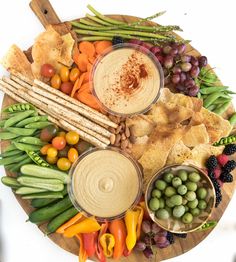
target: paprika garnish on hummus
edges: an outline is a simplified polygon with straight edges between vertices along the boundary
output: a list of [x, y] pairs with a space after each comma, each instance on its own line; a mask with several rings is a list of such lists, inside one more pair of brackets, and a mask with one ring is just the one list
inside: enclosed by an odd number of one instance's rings
[[93, 70], [93, 90], [100, 103], [110, 112], [115, 114], [130, 115], [144, 112], [157, 100], [162, 83], [162, 72], [158, 65], [158, 63], [152, 55], [147, 52], [150, 52], [134, 45], [124, 45], [113, 49], [112, 51], [107, 53], [102, 57], [98, 61]]

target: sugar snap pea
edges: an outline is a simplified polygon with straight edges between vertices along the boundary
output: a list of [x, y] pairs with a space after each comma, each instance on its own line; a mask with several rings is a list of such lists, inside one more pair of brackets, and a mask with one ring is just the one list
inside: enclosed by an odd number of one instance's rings
[[3, 140], [8, 140], [16, 138], [20, 136], [19, 134], [15, 134], [10, 132], [0, 132], [0, 139]]
[[210, 111], [213, 111], [217, 106], [218, 105], [212, 104], [208, 107], [206, 108]]
[[220, 115], [222, 114], [227, 110], [231, 103], [231, 101], [227, 101], [229, 102], [225, 102], [224, 104], [220, 105], [215, 109], [214, 108], [213, 112]]
[[31, 158], [28, 157], [18, 163], [15, 163], [9, 170], [12, 172], [19, 172], [21, 167], [22, 166], [26, 164], [28, 164], [32, 163], [32, 162]]
[[25, 125], [25, 128], [28, 129], [42, 129], [50, 125], [52, 125], [52, 123], [47, 121], [44, 121], [40, 122], [36, 122]]
[[221, 92], [215, 92], [211, 94], [207, 96], [207, 97], [203, 102], [204, 107], [206, 108], [210, 106], [210, 105], [214, 103], [214, 100], [215, 102], [217, 98], [221, 96]]
[[26, 154], [22, 154], [24, 155], [20, 155], [16, 157], [16, 156], [7, 157], [2, 159], [0, 159], [0, 165], [6, 165], [14, 163], [17, 163], [27, 158], [29, 156]]
[[201, 94], [211, 94], [211, 93], [224, 91], [228, 88], [230, 87], [226, 86], [211, 86], [213, 87], [209, 87], [201, 88], [200, 91]]
[[4, 119], [0, 121], [0, 128], [4, 127], [4, 126], [6, 120]]
[[231, 125], [235, 125], [236, 123], [236, 112], [232, 114], [228, 120], [229, 121]]
[[10, 127], [24, 119], [28, 117], [33, 113], [36, 111], [30, 110], [22, 112], [17, 115], [10, 118], [6, 120], [5, 125], [4, 123], [4, 128]]
[[3, 112], [9, 112], [9, 113], [13, 112], [20, 111], [35, 110], [35, 107], [33, 105], [26, 103], [17, 103], [19, 104], [14, 104], [9, 106], [5, 108], [4, 108]]
[[18, 182], [16, 178], [11, 177], [7, 176], [3, 176], [1, 179], [1, 182], [5, 185], [12, 188], [19, 188], [21, 186], [19, 182]]
[[40, 199], [49, 198], [55, 200], [55, 199], [59, 199], [63, 198], [63, 195], [59, 192], [44, 192], [40, 193], [36, 193], [22, 196], [23, 199]]
[[226, 102], [230, 101], [232, 100], [228, 98], [224, 98], [220, 97], [214, 102], [214, 105], [217, 105], [222, 104]]
[[45, 121], [49, 118], [48, 117], [47, 115], [42, 115], [44, 116], [39, 116], [29, 117], [21, 121], [16, 124], [16, 127], [23, 127], [27, 125], [28, 124], [39, 121]]
[[27, 137], [21, 137], [16, 140], [16, 142], [18, 142], [28, 144], [42, 146], [46, 144], [47, 143], [42, 141], [38, 138], [34, 137], [30, 137], [26, 136]]
[[29, 136], [34, 134], [36, 130], [37, 129], [29, 128], [28, 129], [24, 128], [10, 127], [6, 128], [6, 130], [14, 134], [17, 134], [23, 136]]
[[41, 147], [41, 146], [29, 144], [26, 144], [17, 142], [13, 142], [17, 149], [18, 148], [19, 150], [26, 151], [39, 151]]
[[225, 145], [232, 143], [236, 141], [236, 135], [229, 135], [231, 136], [221, 138], [221, 139], [213, 144], [214, 146], [218, 146]]
[[28, 155], [33, 161], [35, 163], [40, 166], [45, 167], [50, 167], [50, 165], [42, 158], [36, 153], [33, 151], [26, 151], [26, 152]]
[[27, 187], [22, 186], [16, 190], [15, 193], [20, 195], [24, 195], [36, 193], [47, 192], [47, 191], [48, 190], [39, 188]]
[[214, 227], [217, 225], [217, 221], [213, 220], [211, 221], [206, 222], [200, 229], [196, 230], [198, 231], [204, 231]]
[[10, 152], [5, 152], [1, 154], [0, 153], [0, 157], [4, 157], [2, 158], [12, 156], [14, 155], [23, 154], [23, 152], [17, 149], [16, 150], [8, 151]]

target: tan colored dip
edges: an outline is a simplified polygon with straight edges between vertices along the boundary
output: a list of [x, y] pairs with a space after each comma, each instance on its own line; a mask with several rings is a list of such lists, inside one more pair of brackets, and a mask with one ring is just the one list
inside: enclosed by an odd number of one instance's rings
[[93, 86], [94, 92], [100, 102], [109, 110], [116, 114], [123, 114], [128, 115], [140, 113], [148, 109], [151, 104], [155, 102], [158, 97], [160, 86], [160, 75], [159, 70], [155, 61], [141, 50], [136, 49], [129, 47], [124, 47], [115, 49], [102, 57], [95, 67], [93, 74]]
[[140, 192], [140, 184], [138, 172], [133, 162], [128, 158], [122, 154], [112, 150], [109, 149], [105, 150], [100, 150], [94, 151], [82, 158], [75, 168], [73, 175], [72, 182], [75, 200], [82, 209], [86, 212], [97, 217], [108, 218], [122, 214], [124, 212], [132, 206]]

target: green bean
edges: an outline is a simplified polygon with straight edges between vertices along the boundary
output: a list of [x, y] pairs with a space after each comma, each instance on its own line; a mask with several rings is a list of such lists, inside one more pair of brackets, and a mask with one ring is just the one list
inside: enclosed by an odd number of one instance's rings
[[4, 128], [10, 127], [24, 119], [28, 117], [33, 113], [35, 112], [32, 110], [27, 110], [29, 111], [25, 111], [20, 113], [19, 114], [8, 119], [6, 121], [4, 125]]
[[46, 144], [47, 144], [47, 143], [40, 140], [39, 138], [35, 137], [31, 137], [25, 136], [27, 137], [21, 137], [18, 139], [16, 139], [16, 142], [24, 143], [26, 144], [37, 145], [42, 146]]
[[48, 116], [46, 115], [42, 115], [44, 116], [36, 116], [27, 118], [21, 121], [16, 124], [16, 127], [23, 127], [28, 124], [39, 121], [44, 121], [48, 120]]
[[208, 97], [204, 100], [203, 104], [205, 108], [209, 107], [212, 103], [213, 104], [216, 99], [221, 96], [221, 92], [215, 92], [211, 94], [207, 96]]
[[222, 114], [227, 110], [231, 103], [231, 101], [227, 101], [229, 102], [225, 102], [224, 104], [220, 105], [215, 109], [214, 110], [213, 112], [220, 115]]
[[19, 150], [26, 151], [39, 151], [41, 148], [41, 146], [28, 144], [21, 143], [17, 142], [13, 142], [17, 149], [18, 148]]
[[232, 114], [228, 120], [229, 121], [231, 125], [235, 125], [236, 123], [236, 112]]
[[25, 128], [28, 129], [42, 129], [50, 125], [52, 125], [52, 123], [47, 121], [42, 121], [44, 122], [36, 122], [25, 125]]
[[206, 108], [210, 111], [213, 111], [216, 107], [216, 105], [214, 104], [212, 104], [208, 107]]
[[10, 144], [9, 147], [8, 145], [4, 152], [8, 152], [16, 149], [15, 145], [14, 144]]
[[225, 93], [230, 94], [236, 94], [235, 92], [228, 90], [226, 90]]
[[14, 164], [14, 166], [12, 166], [9, 170], [12, 172], [19, 172], [21, 167], [22, 166], [26, 164], [28, 164], [32, 163], [32, 162], [31, 158], [28, 157], [26, 158], [18, 163], [19, 164]]
[[201, 94], [210, 94], [216, 92], [224, 91], [228, 88], [230, 87], [224, 86], [218, 86], [220, 87], [216, 86], [211, 86], [213, 87], [210, 87], [202, 88], [202, 86], [200, 90]]
[[36, 153], [33, 151], [28, 151], [26, 152], [28, 155], [33, 161], [34, 162], [38, 165], [44, 167], [50, 167], [50, 165], [42, 158]]
[[2, 158], [7, 157], [19, 154], [20, 152], [22, 155], [22, 151], [21, 151], [17, 149], [16, 150], [8, 151], [10, 152], [5, 152], [1, 154], [0, 153], [0, 157], [4, 157]]
[[6, 128], [6, 130], [14, 134], [17, 134], [23, 136], [29, 136], [34, 134], [36, 130], [37, 129], [33, 129], [27, 128], [29, 129], [23, 128], [11, 127], [7, 127], [9, 128]]
[[16, 157], [16, 156], [7, 157], [7, 158], [0, 159], [0, 165], [6, 165], [19, 162], [27, 158], [29, 156], [26, 154], [21, 155]]
[[35, 107], [33, 105], [26, 103], [19, 103], [17, 104], [11, 105], [5, 108], [4, 108], [3, 112], [9, 112], [9, 113], [13, 112], [20, 111], [35, 110]]
[[10, 132], [1, 132], [0, 135], [0, 139], [3, 140], [7, 140], [15, 138], [21, 136], [18, 134], [14, 134]]
[[214, 105], [217, 105], [222, 104], [226, 102], [230, 101], [232, 100], [228, 98], [224, 98], [220, 97], [214, 102]]
[[225, 93], [221, 93], [221, 97], [224, 98], [228, 99], [226, 98], [231, 99], [232, 99], [230, 95]]
[[5, 119], [0, 121], [0, 126], [1, 128], [4, 127], [5, 122], [6, 120]]

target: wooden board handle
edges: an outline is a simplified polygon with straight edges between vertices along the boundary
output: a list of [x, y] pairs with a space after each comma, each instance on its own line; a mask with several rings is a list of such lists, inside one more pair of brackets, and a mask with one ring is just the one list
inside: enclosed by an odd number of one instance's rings
[[32, 0], [29, 4], [32, 10], [38, 18], [44, 27], [45, 27], [50, 24], [57, 24], [61, 22], [55, 11], [52, 6], [49, 0]]

